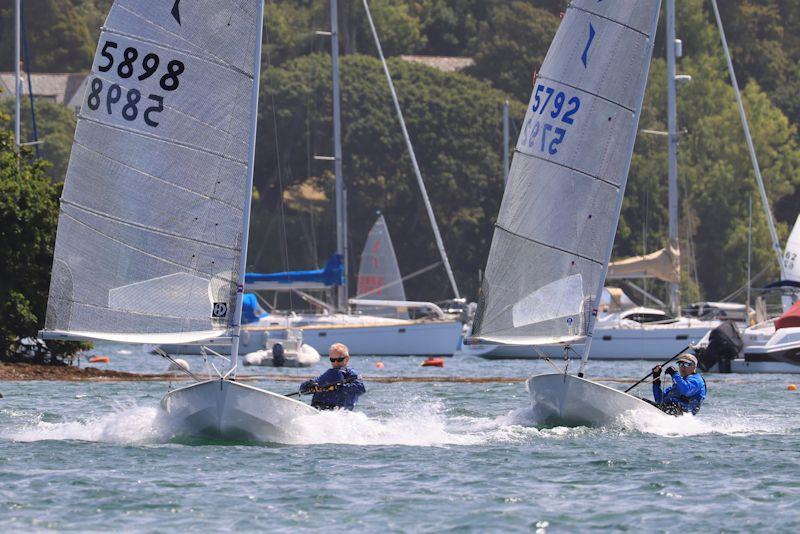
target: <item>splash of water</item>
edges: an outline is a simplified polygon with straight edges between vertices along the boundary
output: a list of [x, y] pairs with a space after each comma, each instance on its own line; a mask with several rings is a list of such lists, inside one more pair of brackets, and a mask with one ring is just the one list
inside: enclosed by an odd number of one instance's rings
[[362, 412], [334, 411], [326, 411], [294, 419], [287, 442], [294, 444], [316, 444], [329, 443], [363, 445], [395, 445], [418, 446], [471, 445], [483, 443], [487, 437], [481, 433], [464, 433], [447, 418], [441, 403], [426, 403], [414, 401], [399, 407], [398, 411], [383, 418], [371, 418]]
[[666, 415], [659, 417], [653, 417], [643, 412], [634, 411], [621, 415], [618, 422], [623, 429], [653, 434], [665, 437], [679, 437], [711, 434], [730, 435], [758, 435], [791, 432], [791, 424], [778, 421], [774, 418], [755, 414], [729, 413], [711, 413], [694, 416], [690, 414], [685, 414], [677, 417]]
[[26, 442], [49, 440], [73, 440], [127, 444], [165, 441], [170, 435], [169, 426], [159, 407], [135, 407], [117, 408], [114, 412], [80, 421], [54, 422], [43, 421], [40, 415], [32, 422], [15, 431], [10, 432], [8, 437], [13, 441]]

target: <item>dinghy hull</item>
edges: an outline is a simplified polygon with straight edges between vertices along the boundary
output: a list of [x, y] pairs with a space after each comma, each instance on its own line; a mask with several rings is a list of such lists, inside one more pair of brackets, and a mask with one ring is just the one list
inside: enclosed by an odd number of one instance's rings
[[188, 437], [204, 437], [220, 439], [267, 441], [279, 440], [287, 436], [293, 420], [299, 416], [315, 414], [317, 410], [299, 401], [268, 391], [229, 380], [216, 379], [200, 382], [171, 391], [161, 400], [161, 407], [168, 415], [177, 435]]
[[537, 424], [552, 426], [604, 426], [614, 423], [622, 415], [636, 411], [642, 413], [647, 417], [663, 417], [665, 414], [655, 407], [642, 400], [623, 392], [604, 385], [571, 375], [558, 373], [533, 376], [527, 380], [526, 385], [530, 395], [532, 407]]

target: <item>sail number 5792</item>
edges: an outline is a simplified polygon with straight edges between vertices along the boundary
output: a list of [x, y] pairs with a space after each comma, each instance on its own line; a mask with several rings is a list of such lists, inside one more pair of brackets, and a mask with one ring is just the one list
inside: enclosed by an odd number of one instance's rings
[[558, 91], [543, 84], [538, 84], [535, 91], [531, 108], [531, 115], [524, 127], [522, 143], [529, 148], [553, 155], [558, 153], [558, 144], [562, 143], [568, 131], [568, 127], [574, 123], [574, 116], [580, 108], [581, 103], [579, 97], [575, 96], [569, 97], [562, 91]]

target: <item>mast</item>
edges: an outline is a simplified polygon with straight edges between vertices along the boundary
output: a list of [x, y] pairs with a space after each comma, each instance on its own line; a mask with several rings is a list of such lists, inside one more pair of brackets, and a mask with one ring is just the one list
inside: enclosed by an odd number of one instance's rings
[[[676, 68], [675, 64], [677, 44], [675, 30], [675, 5], [674, 0], [666, 0], [665, 8], [666, 14], [667, 83], [668, 144], [668, 202], [669, 224], [669, 244], [677, 250], [679, 246], [678, 237], [678, 195], [677, 172], [677, 146], [678, 142], [676, 102]], [[681, 316], [680, 293], [680, 282], [671, 282], [669, 288], [669, 302], [672, 313], [677, 316]]]
[[14, 61], [15, 69], [15, 77], [14, 81], [15, 85], [15, 144], [18, 149], [21, 144], [20, 125], [20, 102], [21, 96], [20, 67], [20, 43], [21, 25], [20, 21], [21, 17], [21, 0], [15, 0], [15, 39], [14, 43], [15, 57]]
[[[743, 105], [742, 99], [733, 66], [716, 0], [712, 0], [712, 4], [722, 43], [732, 85], [734, 89], [737, 101], [739, 112], [745, 135], [763, 206], [771, 235], [773, 248], [776, 254], [780, 270], [781, 279], [786, 279], [786, 274], [782, 249], [779, 243], [766, 192], [756, 155]], [[784, 300], [784, 309], [786, 309], [787, 302]]]
[[[606, 247], [606, 255], [602, 267], [599, 286], [592, 302], [592, 308], [588, 314], [584, 349], [577, 377], [584, 377], [589, 357], [593, 336], [594, 329], [596, 325], [599, 304], [604, 290], [604, 282], [607, 275], [617, 228], [621, 212], [622, 204], [636, 138], [635, 133], [638, 127], [649, 71], [650, 61], [655, 38], [655, 31], [659, 14], [659, 9], [655, 9], [654, 16], [652, 23], [653, 33], [648, 39], [647, 46], [648, 50], [646, 63], [644, 67], [644, 74], [641, 79], [634, 119], [632, 123], [633, 131], [626, 149], [627, 163], [625, 167], [624, 177], [621, 182], [614, 212], [615, 216], [613, 229], [610, 233], [609, 240]], [[674, 0], [666, 0], [670, 2]]]
[[239, 265], [239, 282], [237, 286], [237, 292], [233, 323], [231, 354], [231, 366], [229, 372], [235, 378], [236, 369], [238, 362], [238, 358], [243, 297], [246, 269], [252, 195], [257, 124], [258, 120], [258, 107], [261, 65], [261, 49], [263, 26], [264, 0], [258, 0], [257, 22], [254, 57], [251, 117], [251, 122], [246, 176], [245, 197], [241, 236], [241, 253]]
[[345, 201], [345, 189], [343, 181], [342, 164], [341, 131], [340, 93], [339, 70], [338, 14], [337, 0], [330, 0], [332, 73], [334, 148], [335, 185], [337, 254], [342, 255], [344, 271], [344, 284], [337, 287], [336, 308], [341, 311], [347, 311], [348, 283], [347, 215]]
[[503, 104], [503, 171], [504, 185], [506, 185], [508, 181], [509, 169], [509, 101], [505, 100]]

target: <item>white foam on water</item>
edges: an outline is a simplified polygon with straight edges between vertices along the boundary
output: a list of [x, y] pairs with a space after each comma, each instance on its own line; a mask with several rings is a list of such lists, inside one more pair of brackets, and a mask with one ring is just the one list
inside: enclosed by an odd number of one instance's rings
[[170, 437], [169, 427], [159, 407], [135, 407], [118, 408], [114, 412], [80, 421], [54, 422], [42, 421], [40, 415], [34, 422], [9, 433], [8, 438], [18, 442], [32, 442], [48, 440], [72, 440], [126, 444], [164, 441]]
[[286, 442], [293, 444], [319, 444], [328, 443], [362, 445], [396, 445], [419, 446], [470, 445], [482, 443], [486, 438], [479, 433], [475, 434], [464, 433], [452, 427], [440, 403], [418, 402], [411, 401], [398, 408], [397, 412], [381, 418], [371, 418], [362, 412], [341, 410], [325, 411], [295, 419]]
[[666, 437], [679, 437], [711, 434], [732, 435], [752, 435], [779, 434], [797, 430], [785, 421], [779, 422], [774, 417], [755, 414], [725, 413], [701, 413], [697, 416], [686, 414], [677, 417], [668, 415], [654, 417], [644, 412], [633, 411], [622, 415], [619, 420], [620, 424], [624, 429], [638, 431]]

